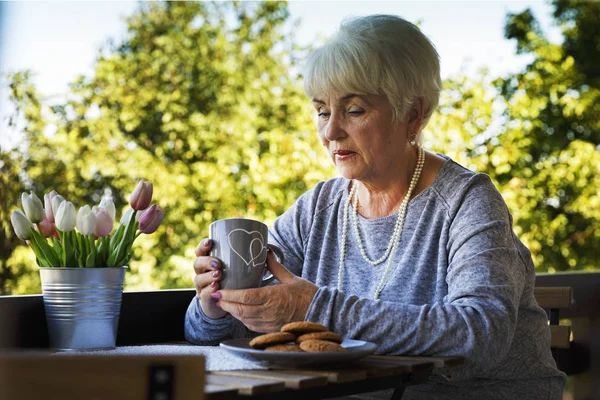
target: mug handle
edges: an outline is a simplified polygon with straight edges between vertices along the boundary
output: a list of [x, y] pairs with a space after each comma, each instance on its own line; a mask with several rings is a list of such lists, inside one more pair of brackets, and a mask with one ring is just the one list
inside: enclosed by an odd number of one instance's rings
[[[284, 256], [283, 252], [278, 246], [271, 244], [267, 244], [266, 247], [267, 247], [274, 252], [279, 263], [284, 264]], [[275, 279], [275, 277], [270, 271], [269, 274], [265, 276], [263, 276], [261, 284], [261, 287], [270, 283]], [[265, 266], [266, 268], [266, 263]]]

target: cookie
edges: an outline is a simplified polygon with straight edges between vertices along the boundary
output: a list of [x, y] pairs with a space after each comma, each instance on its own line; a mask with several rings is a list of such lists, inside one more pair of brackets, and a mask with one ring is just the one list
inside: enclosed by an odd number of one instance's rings
[[300, 336], [296, 339], [296, 343], [300, 343], [307, 340], [323, 340], [332, 342], [341, 343], [343, 340], [342, 336], [338, 334], [333, 332], [328, 331], [326, 332], [319, 332], [307, 333]]
[[332, 342], [323, 340], [306, 340], [301, 342], [299, 346], [303, 351], [310, 352], [343, 352], [348, 351], [337, 343]]
[[250, 346], [254, 348], [261, 349], [271, 346], [285, 343], [289, 342], [294, 341], [296, 337], [293, 333], [285, 332], [275, 332], [266, 334], [256, 337], [249, 342]]
[[307, 322], [301, 321], [303, 322], [295, 322], [289, 323], [285, 325], [281, 328], [281, 332], [291, 332], [297, 334], [301, 334], [315, 332], [325, 332], [329, 330], [326, 327], [320, 324], [311, 322]]
[[289, 352], [303, 352], [303, 351], [298, 344], [280, 344], [278, 345], [270, 346], [266, 348], [265, 347], [265, 351]]

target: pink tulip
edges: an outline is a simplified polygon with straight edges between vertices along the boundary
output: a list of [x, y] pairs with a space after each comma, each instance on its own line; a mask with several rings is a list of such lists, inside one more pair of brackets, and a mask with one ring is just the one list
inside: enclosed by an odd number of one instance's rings
[[130, 203], [131, 207], [135, 210], [142, 210], [146, 209], [149, 205], [152, 199], [153, 189], [153, 185], [149, 182], [145, 182], [144, 180], [140, 180], [133, 192], [130, 199]]
[[108, 212], [103, 208], [98, 207], [94, 207], [93, 211], [96, 217], [96, 226], [95, 235], [98, 237], [104, 237], [110, 234], [112, 230], [113, 226], [113, 220]]
[[55, 224], [52, 222], [46, 217], [43, 221], [41, 221], [39, 225], [41, 229], [41, 232], [45, 238], [52, 236], [58, 238], [59, 238], [58, 234], [55, 227]]
[[160, 225], [164, 217], [164, 213], [162, 209], [157, 205], [153, 205], [145, 211], [139, 218], [139, 229], [142, 233], [149, 234], [154, 233]]
[[53, 191], [44, 195], [44, 206], [46, 218], [50, 223], [54, 223], [55, 221], [52, 205], [52, 199], [59, 194], [57, 192], [53, 190]]

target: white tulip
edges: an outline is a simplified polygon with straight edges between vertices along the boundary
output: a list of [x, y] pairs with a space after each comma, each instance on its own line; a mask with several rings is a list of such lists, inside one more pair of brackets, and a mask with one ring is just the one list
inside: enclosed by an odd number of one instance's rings
[[22, 193], [22, 202], [23, 208], [30, 222], [35, 223], [39, 223], [44, 219], [45, 215], [42, 202], [40, 200], [35, 194], [34, 192], [30, 192], [30, 196], [25, 193]]
[[20, 210], [15, 210], [11, 215], [11, 222], [16, 235], [23, 240], [27, 240], [31, 238], [32, 225], [26, 215]]
[[89, 205], [85, 205], [79, 209], [76, 219], [76, 225], [79, 232], [84, 235], [90, 235], [94, 233], [96, 228], [96, 218]]
[[[124, 225], [128, 224], [131, 217], [131, 213], [135, 211], [131, 208], [128, 208], [126, 212], [125, 212], [120, 220], [120, 224]], [[146, 210], [140, 210], [136, 212], [135, 218], [135, 222], [139, 222], [140, 215]]]
[[109, 198], [103, 198], [98, 206], [106, 210], [113, 220], [115, 220], [116, 214], [116, 209], [113, 201]]
[[56, 228], [64, 232], [68, 232], [73, 230], [76, 224], [76, 211], [74, 206], [72, 202], [66, 201], [61, 202], [55, 215], [55, 222]]
[[122, 216], [120, 220], [120, 224], [123, 225], [127, 225], [131, 217], [131, 212], [132, 214], [133, 210], [132, 208], [128, 208], [124, 214]]
[[53, 197], [51, 203], [53, 214], [56, 217], [60, 204], [65, 201], [64, 197], [61, 196], [61, 195], [57, 195]]

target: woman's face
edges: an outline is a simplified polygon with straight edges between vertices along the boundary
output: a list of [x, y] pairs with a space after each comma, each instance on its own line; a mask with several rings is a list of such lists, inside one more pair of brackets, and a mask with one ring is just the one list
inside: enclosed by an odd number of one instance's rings
[[330, 94], [322, 98], [313, 98], [313, 104], [318, 114], [317, 127], [321, 142], [327, 149], [338, 171], [347, 179], [357, 179], [361, 181], [377, 180], [401, 168], [408, 143], [407, 125], [402, 122], [394, 122], [392, 106], [385, 96], [373, 95], [339, 94]]

